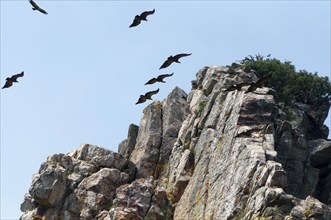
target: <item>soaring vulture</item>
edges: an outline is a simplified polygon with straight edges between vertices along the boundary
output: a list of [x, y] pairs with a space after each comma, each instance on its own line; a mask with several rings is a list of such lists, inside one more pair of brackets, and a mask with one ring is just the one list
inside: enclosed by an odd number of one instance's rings
[[249, 86], [253, 85], [254, 83], [252, 82], [250, 83], [242, 83], [234, 85], [225, 90], [226, 91], [232, 91], [236, 90], [241, 91], [242, 87]]
[[256, 90], [258, 88], [262, 88], [265, 82], [270, 79], [272, 75], [270, 74], [265, 77], [260, 79], [255, 83], [252, 83], [245, 93], [252, 92]]
[[182, 53], [184, 54], [178, 54], [174, 56], [169, 56], [166, 61], [165, 61], [159, 69], [162, 69], [167, 67], [171, 65], [173, 62], [180, 63], [179, 60], [181, 58], [187, 56], [189, 56], [193, 53], [188, 54]]
[[152, 100], [152, 95], [156, 94], [160, 91], [159, 90], [158, 88], [157, 90], [148, 92], [144, 95], [140, 95], [140, 96], [136, 104], [139, 104], [145, 102], [147, 99]]
[[6, 78], [6, 82], [4, 86], [3, 85], [2, 89], [11, 87], [12, 86], [14, 82], [18, 82], [17, 79], [17, 78], [25, 76], [24, 75], [24, 71], [21, 72], [21, 73], [13, 75], [14, 76], [8, 77]]
[[245, 93], [252, 92], [253, 92], [258, 88], [262, 88], [264, 84], [267, 80], [271, 78], [271, 74], [267, 76], [258, 80], [258, 81], [254, 83], [255, 82], [247, 83], [241, 83], [230, 87], [225, 91], [232, 91], [237, 90], [241, 91], [242, 87], [247, 86], [249, 86], [247, 90], [246, 89]]
[[142, 20], [147, 21], [147, 16], [154, 14], [155, 10], [154, 8], [152, 11], [145, 11], [139, 15], [136, 15], [134, 19], [132, 24], [129, 27], [129, 28], [137, 26], [141, 23]]
[[33, 7], [32, 9], [34, 10], [38, 10], [40, 12], [44, 14], [48, 14], [45, 10], [41, 8], [32, 0], [29, 1], [30, 3]]
[[156, 78], [154, 78], [150, 79], [146, 84], [145, 82], [145, 85], [149, 84], [153, 84], [157, 82], [160, 82], [165, 83], [165, 81], [163, 81], [164, 78], [172, 76], [174, 73], [170, 74], [164, 74], [160, 75]]

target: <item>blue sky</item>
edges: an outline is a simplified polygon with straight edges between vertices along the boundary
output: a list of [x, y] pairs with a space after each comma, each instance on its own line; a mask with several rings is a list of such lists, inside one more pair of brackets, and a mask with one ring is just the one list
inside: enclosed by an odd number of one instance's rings
[[[189, 93], [196, 72], [204, 66], [217, 65], [227, 65], [248, 55], [269, 54], [282, 61], [291, 60], [298, 70], [303, 69], [330, 77], [330, 1], [80, 1], [35, 1], [50, 14], [44, 15], [32, 10], [28, 1], [1, 1], [1, 49], [0, 70], [2, 87], [6, 77], [24, 71], [26, 76], [19, 79], [19, 83], [8, 89], [1, 90], [1, 219], [18, 219], [21, 213], [19, 208], [25, 194], [29, 188], [32, 176], [49, 155], [68, 152], [78, 148], [81, 143], [95, 144], [116, 151], [119, 143], [126, 138], [129, 124], [134, 123], [139, 125], [143, 109], [149, 102], [139, 105], [134, 105], [140, 94], [159, 88], [161, 92], [153, 97], [162, 101], [176, 85]], [[193, 53], [192, 56], [183, 58], [181, 64], [174, 64], [163, 70], [158, 69], [166, 58], [177, 53]], [[156, 10], [155, 14], [148, 17], [149, 22], [143, 22], [138, 27], [128, 28], [136, 14], [152, 9]], [[167, 83], [145, 86], [144, 83], [160, 74], [175, 72], [173, 76], [166, 79]], [[325, 123], [330, 127], [330, 116]]]

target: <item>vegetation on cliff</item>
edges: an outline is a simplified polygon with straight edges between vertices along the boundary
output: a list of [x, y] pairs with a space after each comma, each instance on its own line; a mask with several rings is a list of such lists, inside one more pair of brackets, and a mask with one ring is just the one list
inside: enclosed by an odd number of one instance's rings
[[317, 73], [311, 73], [305, 70], [296, 71], [294, 65], [289, 61], [282, 62], [279, 60], [274, 58], [270, 58], [270, 54], [266, 57], [258, 54], [254, 57], [250, 56], [245, 57], [240, 63], [244, 65], [244, 69], [248, 71], [252, 69], [256, 71], [261, 77], [271, 74], [271, 79], [266, 82], [265, 86], [270, 87], [276, 90], [277, 97], [278, 101], [283, 102], [289, 107], [294, 102], [301, 102], [310, 105], [314, 108], [317, 108], [321, 105], [328, 105], [331, 101], [331, 83], [328, 77], [324, 76], [325, 77], [318, 76]]

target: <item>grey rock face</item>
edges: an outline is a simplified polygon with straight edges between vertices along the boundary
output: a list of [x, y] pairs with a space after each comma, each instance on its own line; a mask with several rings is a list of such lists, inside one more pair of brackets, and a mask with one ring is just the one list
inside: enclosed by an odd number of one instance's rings
[[127, 139], [119, 145], [119, 154], [93, 145], [82, 145], [79, 149], [65, 155], [59, 154], [49, 157], [34, 177], [29, 192], [20, 208], [24, 213], [21, 219], [44, 218], [52, 220], [64, 219], [68, 220], [85, 219], [107, 220], [130, 219], [240, 219], [248, 220], [265, 219], [282, 219], [291, 220], [308, 219], [331, 220], [331, 147], [330, 140], [325, 140], [329, 130], [323, 125], [329, 106], [316, 107], [298, 103], [289, 108], [274, 100], [274, 89], [263, 87], [249, 93], [246, 85], [240, 90], [232, 89], [235, 84], [256, 82], [259, 78], [256, 72], [242, 69], [240, 64], [229, 67], [214, 66], [201, 68], [196, 75], [196, 79], [192, 81], [192, 90], [188, 95], [182, 90], [176, 87], [163, 102], [155, 101], [146, 107], [139, 127], [135, 125], [130, 125]]
[[310, 163], [311, 165], [319, 170], [319, 181], [317, 185], [316, 189], [313, 195], [320, 199], [320, 201], [330, 206], [331, 206], [331, 141], [329, 141], [321, 139], [317, 139], [317, 140], [310, 141], [309, 140], [308, 145], [311, 150], [310, 157]]
[[124, 185], [118, 188], [116, 192], [116, 197], [114, 201], [114, 206], [110, 212], [110, 216], [114, 219], [122, 220], [131, 219], [172, 219], [172, 206], [170, 205], [165, 192], [156, 188], [153, 183], [145, 179], [138, 179], [133, 182], [129, 184]]
[[130, 160], [134, 162], [138, 169], [138, 176], [146, 178], [149, 176], [153, 176], [161, 179], [168, 174], [168, 162], [170, 154], [177, 137], [179, 130], [188, 110], [186, 101], [187, 95], [184, 91], [176, 87], [163, 102], [155, 101], [144, 109], [144, 115], [141, 121], [135, 148], [131, 155]]
[[313, 167], [308, 160], [310, 154], [310, 150], [308, 145], [309, 137], [309, 121], [305, 112], [299, 109], [293, 109], [290, 114], [291, 116], [291, 120], [287, 120], [286, 118], [289, 113], [285, 113], [282, 108], [278, 108], [278, 112], [275, 118], [275, 128], [276, 126], [275, 140], [278, 160], [281, 162], [287, 175], [288, 183], [287, 192], [304, 200], [308, 195], [312, 195], [318, 182], [319, 170]]
[[[319, 170], [308, 164], [309, 148], [307, 144], [310, 138], [319, 136], [311, 133], [310, 117], [303, 110], [297, 109], [293, 111], [294, 119], [287, 121], [282, 109], [276, 104], [273, 98], [274, 91], [267, 88], [259, 88], [253, 93], [245, 93], [245, 88], [241, 91], [226, 91], [227, 88], [240, 82], [254, 82], [258, 78], [252, 73], [243, 74], [239, 69], [238, 74], [231, 78], [226, 68], [212, 67], [199, 71], [192, 90], [188, 98], [191, 112], [183, 123], [170, 157], [169, 183], [167, 187], [168, 195], [177, 203], [174, 215], [174, 219], [248, 219], [256, 219], [262, 217], [270, 219], [281, 219], [288, 218], [293, 208], [301, 202], [300, 198], [305, 198], [313, 193], [319, 181]], [[324, 206], [321, 210], [312, 212], [328, 213], [330, 209]]]
[[[192, 91], [190, 105], [192, 112], [184, 125], [190, 127], [184, 135], [179, 137], [181, 141], [194, 157], [193, 162], [194, 170], [182, 195], [176, 206], [174, 219], [223, 219], [230, 218], [239, 209], [244, 209], [246, 204], [240, 199], [249, 195], [249, 186], [253, 184], [252, 178], [259, 165], [265, 164], [266, 154], [274, 151], [272, 141], [268, 132], [272, 132], [271, 120], [274, 109], [274, 101], [271, 95], [245, 93], [241, 91], [226, 92], [221, 89], [231, 85], [231, 79], [228, 80], [226, 74], [217, 72], [218, 68], [207, 70], [205, 79], [202, 83], [202, 91], [211, 89], [208, 75], [218, 81], [208, 96], [200, 90]], [[284, 184], [285, 178], [283, 170], [279, 169], [273, 172], [270, 182], [275, 178], [280, 186]], [[173, 152], [173, 156], [181, 159], [186, 151], [178, 147], [179, 152]], [[175, 180], [173, 188], [170, 183], [168, 189], [173, 189], [174, 197], [177, 197], [177, 184]], [[186, 174], [185, 169], [178, 170], [178, 165], [171, 174], [179, 173]], [[170, 180], [178, 178], [169, 177]], [[202, 109], [201, 103], [205, 103]]]
[[188, 114], [187, 95], [184, 91], [177, 87], [167, 96], [169, 97], [162, 101], [162, 129], [163, 133], [162, 136], [162, 141], [159, 158], [155, 175], [155, 179], [156, 178], [165, 183], [167, 180], [163, 179], [168, 177], [169, 163], [168, 163], [171, 152], [174, 145], [177, 139], [180, 128], [187, 114]]
[[83, 219], [92, 219], [98, 215], [100, 210], [109, 208], [115, 195], [116, 188], [126, 183], [135, 178], [135, 167], [133, 163], [127, 160], [120, 155], [109, 150], [92, 145], [84, 144], [79, 149], [65, 155], [63, 154], [52, 155], [42, 164], [38, 174], [34, 175], [29, 192], [25, 197], [25, 200], [20, 209], [25, 212], [21, 219], [32, 219], [41, 216], [49, 220], [66, 219], [70, 220]]
[[310, 196], [308, 196], [305, 200], [300, 202], [298, 205], [293, 208], [288, 219], [292, 220], [297, 219], [297, 220], [302, 219], [319, 219], [324, 220], [331, 219], [331, 209], [316, 199]]
[[126, 158], [129, 159], [133, 150], [134, 150], [136, 142], [137, 136], [138, 136], [139, 126], [132, 124], [130, 124], [128, 131], [128, 135], [127, 139], [120, 143], [119, 147], [118, 148], [118, 152]]
[[36, 202], [46, 207], [54, 207], [58, 205], [66, 191], [67, 183], [67, 177], [64, 168], [59, 165], [54, 165], [56, 166], [50, 164], [50, 166], [46, 165], [42, 167], [40, 174], [35, 175], [31, 186], [29, 192], [30, 194]]
[[136, 164], [138, 171], [138, 177], [146, 177], [154, 175], [159, 156], [160, 149], [162, 141], [162, 106], [159, 101], [155, 101], [144, 109], [144, 115], [141, 121], [136, 144], [135, 148], [132, 153], [130, 159], [134, 163]]
[[91, 219], [97, 215], [100, 210], [108, 209], [111, 204], [112, 199], [115, 197], [115, 192], [116, 188], [123, 184], [127, 183], [129, 179], [128, 174], [122, 173], [116, 169], [102, 168], [102, 169], [88, 177], [83, 180], [74, 191], [73, 193], [69, 195], [67, 200], [65, 202], [65, 208], [71, 212], [76, 214], [81, 219]]
[[331, 163], [331, 141], [328, 141], [321, 139], [317, 140], [311, 141], [309, 143], [310, 146], [309, 147], [313, 149], [310, 155], [310, 162], [312, 166], [317, 167], [323, 166], [327, 165]]

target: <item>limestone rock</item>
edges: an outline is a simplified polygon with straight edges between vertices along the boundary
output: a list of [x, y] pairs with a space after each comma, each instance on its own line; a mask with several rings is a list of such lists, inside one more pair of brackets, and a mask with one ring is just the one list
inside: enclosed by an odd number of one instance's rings
[[123, 171], [129, 174], [131, 180], [132, 178], [133, 180], [135, 173], [135, 167], [133, 163], [131, 161], [124, 159], [122, 155], [113, 152], [104, 148], [96, 147], [98, 146], [85, 144], [75, 151], [70, 153], [69, 156], [71, 156], [76, 159], [86, 161], [90, 163], [95, 164], [98, 168], [105, 167], [111, 168], [115, 168], [121, 171]]
[[264, 218], [269, 219], [286, 219], [286, 216], [291, 212], [293, 207], [301, 201], [292, 196], [285, 193], [283, 189], [279, 188], [271, 188], [263, 186], [256, 191], [248, 200], [248, 204], [246, 210], [241, 210], [241, 213], [237, 212], [234, 216], [242, 214], [245, 220], [252, 219]]
[[133, 163], [127, 160], [119, 154], [103, 148], [92, 145], [84, 144], [79, 149], [67, 154], [56, 154], [48, 157], [47, 161], [42, 164], [38, 173], [33, 176], [32, 185], [20, 209], [25, 212], [22, 216], [22, 219], [44, 218], [49, 220], [66, 219], [70, 220], [83, 219], [89, 220], [94, 218], [98, 215], [100, 210], [109, 208], [115, 196], [116, 188], [131, 181], [135, 176], [136, 169]]
[[188, 111], [186, 97], [187, 99], [187, 94], [182, 90], [180, 88], [176, 87], [163, 102], [156, 101], [149, 105], [144, 111], [144, 115], [141, 121], [140, 127], [135, 148], [131, 155], [130, 160], [134, 162], [138, 169], [138, 176], [147, 178], [149, 176], [153, 176], [162, 179], [168, 174], [168, 161], [174, 144], [177, 138], [179, 130]]
[[32, 197], [36, 203], [40, 204], [46, 207], [53, 207], [57, 206], [66, 192], [68, 179], [67, 180], [66, 170], [58, 164], [49, 164], [44, 164], [38, 174], [34, 175], [32, 183], [29, 192]]
[[130, 159], [136, 166], [138, 170], [138, 177], [146, 177], [154, 175], [160, 153], [160, 149], [162, 142], [162, 106], [160, 102], [156, 100], [144, 109], [144, 115], [141, 121], [136, 144], [135, 148], [131, 154]]
[[318, 140], [313, 140], [308, 142], [308, 146], [310, 151], [311, 151], [309, 159], [311, 165], [319, 170], [319, 181], [313, 195], [317, 197], [322, 202], [330, 206], [331, 204], [331, 142], [329, 139], [328, 141], [323, 139], [316, 139]]
[[312, 141], [309, 142], [311, 149], [312, 147], [312, 151], [310, 155], [310, 161], [311, 165], [315, 167], [319, 167], [325, 165], [327, 165], [331, 163], [331, 141], [328, 141], [321, 139]]
[[331, 208], [322, 203], [316, 199], [310, 196], [309, 195], [306, 199], [299, 204], [293, 208], [290, 214], [289, 220], [310, 219], [328, 220], [331, 219]]
[[133, 219], [171, 219], [172, 215], [172, 208], [170, 205], [166, 195], [164, 191], [158, 190], [149, 180], [143, 179], [138, 179], [133, 182], [129, 184], [124, 185], [118, 188], [116, 192], [116, 197], [114, 201], [114, 207], [111, 212], [112, 219], [120, 220]]
[[133, 150], [134, 150], [136, 142], [137, 136], [138, 136], [139, 126], [132, 124], [130, 124], [128, 131], [128, 135], [127, 139], [121, 142], [118, 148], [118, 152], [126, 158], [129, 159]]
[[312, 106], [296, 102], [290, 107], [277, 102], [275, 90], [263, 86], [250, 93], [246, 85], [239, 90], [229, 89], [238, 84], [256, 82], [260, 76], [253, 70], [243, 69], [243, 65], [234, 63], [230, 67], [214, 66], [201, 68], [192, 82], [192, 89], [188, 94], [176, 87], [162, 102], [157, 100], [146, 107], [139, 126], [130, 125], [127, 139], [120, 144], [118, 153], [92, 145], [84, 144], [78, 149], [67, 154], [57, 154], [50, 156], [33, 178], [32, 184], [21, 206], [23, 213], [21, 220], [42, 218], [50, 220], [64, 219], [68, 220], [85, 219], [101, 220], [136, 219], [240, 219], [248, 220], [271, 219], [310, 219], [327, 220], [331, 219], [331, 143], [326, 138], [329, 130], [323, 124], [328, 112], [330, 105]]
[[309, 121], [305, 112], [299, 109], [293, 109], [291, 112], [291, 120], [284, 120], [283, 114], [285, 114], [282, 108], [278, 108], [275, 120], [275, 124], [276, 130], [275, 135], [275, 139], [277, 154], [277, 158], [282, 164], [287, 176], [288, 183], [287, 192], [304, 200], [308, 195], [312, 195], [318, 182], [319, 170], [313, 167], [308, 160], [310, 153], [310, 147], [307, 145], [310, 138], [309, 131]]
[[167, 96], [167, 97], [162, 103], [162, 143], [160, 149], [160, 153], [156, 172], [155, 177], [161, 180], [167, 176], [169, 167], [168, 162], [173, 148], [178, 136], [179, 131], [184, 120], [187, 114], [188, 114], [187, 95], [184, 91], [177, 87]]
[[122, 173], [116, 169], [106, 168], [102, 168], [102, 169], [88, 177], [83, 180], [74, 191], [64, 202], [65, 203], [64, 207], [69, 211], [76, 214], [81, 219], [92, 219], [98, 214], [100, 210], [108, 209], [115, 195], [116, 188], [128, 182], [129, 178], [128, 174]]

